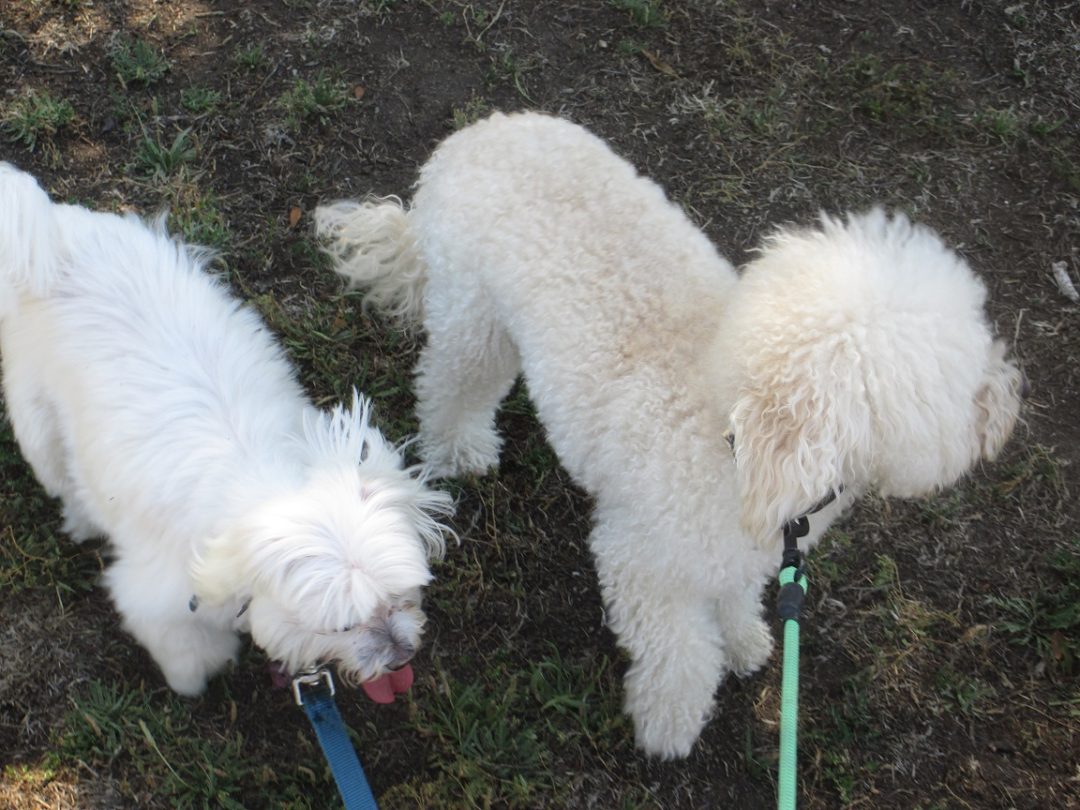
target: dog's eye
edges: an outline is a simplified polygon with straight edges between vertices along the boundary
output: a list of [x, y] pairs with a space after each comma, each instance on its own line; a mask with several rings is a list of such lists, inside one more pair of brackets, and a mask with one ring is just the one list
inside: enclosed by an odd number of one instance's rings
[[352, 629], [352, 625], [347, 625], [340, 629], [339, 632], [344, 633], [348, 632]]

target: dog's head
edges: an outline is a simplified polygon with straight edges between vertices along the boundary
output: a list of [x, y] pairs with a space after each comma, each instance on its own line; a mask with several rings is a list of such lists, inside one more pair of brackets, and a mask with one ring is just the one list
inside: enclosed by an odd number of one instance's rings
[[200, 605], [247, 599], [246, 615], [254, 642], [293, 672], [334, 660], [342, 677], [355, 684], [367, 681], [406, 663], [417, 650], [424, 622], [420, 589], [431, 581], [428, 558], [442, 554], [444, 529], [436, 518], [452, 511], [449, 495], [427, 488], [418, 470], [404, 469], [401, 456], [368, 421], [368, 405], [356, 399], [352, 411], [340, 408], [307, 421], [304, 450], [311, 455], [303, 484], [269, 498], [233, 526], [207, 542], [192, 569]]
[[729, 361], [737, 366], [734, 404], [731, 413], [744, 527], [761, 542], [778, 536], [783, 523], [802, 514], [840, 486], [856, 493], [872, 487], [882, 495], [919, 496], [954, 482], [981, 458], [994, 459], [1009, 436], [1018, 416], [1024, 382], [1022, 373], [1005, 358], [1005, 344], [993, 340], [984, 311], [985, 287], [962, 259], [946, 247], [934, 232], [877, 210], [841, 222], [824, 217], [817, 231], [782, 230], [771, 237], [739, 281], [724, 330]]

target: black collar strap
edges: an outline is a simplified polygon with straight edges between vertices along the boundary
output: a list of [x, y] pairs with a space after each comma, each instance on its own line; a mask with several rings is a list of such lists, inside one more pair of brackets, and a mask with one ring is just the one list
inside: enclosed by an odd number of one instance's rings
[[843, 491], [843, 486], [841, 485], [832, 490], [809, 510], [799, 517], [784, 523], [783, 528], [784, 549], [781, 568], [792, 567], [801, 568], [802, 562], [802, 556], [797, 544], [798, 539], [807, 535], [809, 531], [809, 516], [822, 510], [836, 499], [837, 495]]

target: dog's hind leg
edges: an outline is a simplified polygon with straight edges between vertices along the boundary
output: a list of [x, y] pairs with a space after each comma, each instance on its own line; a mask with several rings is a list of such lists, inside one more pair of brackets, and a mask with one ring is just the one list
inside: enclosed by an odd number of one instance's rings
[[59, 498], [65, 494], [66, 471], [63, 442], [53, 407], [41, 394], [23, 371], [20, 365], [9, 363], [4, 373], [4, 396], [6, 409], [22, 454], [33, 470], [37, 479], [50, 497]]
[[[63, 500], [64, 529], [77, 543], [104, 534], [87, 514], [68, 465], [68, 454], [57, 415], [52, 404], [36, 383], [36, 376], [28, 364], [12, 359], [4, 369], [4, 396], [7, 412], [22, 454], [33, 470], [36, 478], [49, 496]], [[21, 357], [22, 353], [12, 352], [13, 358]]]
[[452, 306], [438, 306], [446, 301], [430, 302], [425, 319], [428, 340], [416, 368], [417, 413], [420, 423], [420, 452], [437, 476], [481, 474], [498, 463], [501, 441], [495, 428], [495, 415], [499, 404], [509, 391], [522, 367], [518, 350], [506, 332], [493, 316], [490, 306], [478, 292], [464, 300], [455, 300]]
[[648, 551], [648, 538], [628, 527], [600, 521], [589, 540], [596, 559], [609, 625], [633, 661], [624, 679], [625, 709], [633, 720], [637, 745], [648, 754], [668, 759], [687, 756], [712, 712], [715, 691], [728, 665], [712, 601], [689, 585], [695, 577], [661, 561]]

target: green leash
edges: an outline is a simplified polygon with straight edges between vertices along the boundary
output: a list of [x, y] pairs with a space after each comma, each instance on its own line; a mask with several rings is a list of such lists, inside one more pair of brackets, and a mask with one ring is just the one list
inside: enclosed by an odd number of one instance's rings
[[799, 622], [807, 588], [807, 578], [804, 571], [802, 554], [798, 547], [798, 539], [810, 533], [808, 515], [817, 512], [834, 500], [842, 487], [832, 492], [805, 515], [784, 524], [783, 531], [784, 548], [779, 578], [780, 587], [778, 595], [777, 614], [783, 622], [783, 650], [780, 731], [780, 747], [777, 810], [795, 810], [797, 803], [796, 777], [797, 773], [798, 688], [799, 666]]
[[784, 525], [785, 545], [784, 560], [779, 576], [778, 614], [783, 621], [783, 653], [781, 699], [779, 772], [778, 777], [778, 810], [795, 810], [796, 804], [799, 653], [799, 618], [807, 587], [807, 579], [803, 570], [801, 555], [797, 547], [797, 538], [808, 531], [808, 520], [804, 517], [798, 521]]

